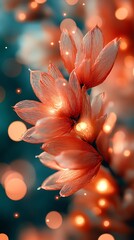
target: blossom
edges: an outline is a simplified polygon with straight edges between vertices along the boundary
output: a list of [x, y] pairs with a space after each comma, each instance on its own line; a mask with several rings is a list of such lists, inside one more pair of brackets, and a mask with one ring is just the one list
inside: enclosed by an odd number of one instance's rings
[[77, 78], [74, 73], [71, 74], [68, 82], [65, 80], [60, 72], [54, 65], [50, 64], [49, 66], [48, 73], [43, 73], [39, 71], [31, 71], [31, 84], [34, 91], [37, 96], [41, 102], [30, 100], [25, 100], [18, 103], [14, 106], [14, 109], [19, 116], [20, 117], [27, 122], [35, 126], [31, 128], [24, 134], [23, 139], [25, 141], [33, 143], [41, 143], [49, 140], [54, 137], [56, 137], [71, 131], [74, 122], [78, 117], [81, 111], [81, 105], [82, 99], [80, 86], [78, 82]]
[[61, 189], [60, 194], [63, 197], [69, 196], [87, 184], [97, 173], [99, 169], [102, 160], [102, 156], [89, 144], [74, 136], [63, 136], [55, 138], [48, 143], [44, 144], [43, 148], [45, 151], [38, 156], [43, 164], [53, 169], [58, 170], [57, 172], [47, 178], [42, 184], [41, 188], [48, 190], [56, 190]]
[[118, 39], [115, 39], [110, 42], [103, 48], [103, 36], [101, 30], [97, 26], [90, 31], [81, 39], [81, 34], [77, 33], [77, 39], [75, 38], [73, 33], [69, 32], [65, 29], [63, 31], [61, 35], [60, 43], [60, 47], [61, 55], [63, 59], [65, 67], [67, 68], [68, 72], [72, 72], [75, 69], [78, 79], [81, 85], [85, 85], [87, 89], [90, 88], [94, 87], [102, 83], [106, 78], [110, 72], [112, 68], [117, 55], [119, 42]]

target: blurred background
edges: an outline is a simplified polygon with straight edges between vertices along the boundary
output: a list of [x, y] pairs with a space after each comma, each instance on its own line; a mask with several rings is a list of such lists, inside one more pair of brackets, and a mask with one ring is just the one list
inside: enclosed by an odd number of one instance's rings
[[[134, 235], [134, 117], [134, 0], [60, 0], [56, 1], [52, 0], [0, 0], [0, 113], [0, 148], [1, 152], [0, 163], [0, 240], [82, 240], [132, 240]], [[51, 191], [37, 190], [45, 178], [51, 174], [53, 171], [43, 166], [35, 156], [41, 153], [41, 146], [30, 144], [20, 141], [21, 135], [25, 132], [29, 125], [25, 123], [17, 116], [12, 107], [18, 102], [25, 99], [36, 100], [35, 96], [30, 85], [29, 75], [29, 69], [33, 69], [45, 71], [50, 61], [54, 62], [63, 72], [67, 76], [59, 54], [59, 43], [61, 25], [66, 18], [73, 19], [84, 34], [93, 27], [97, 25], [102, 29], [106, 43], [116, 37], [121, 38], [120, 43], [120, 51], [115, 65], [106, 82], [96, 87], [92, 90], [91, 95], [93, 96], [100, 92], [105, 91], [106, 94], [105, 101], [107, 112], [114, 112], [117, 116], [118, 120], [114, 132], [111, 136], [112, 147], [108, 148], [111, 155], [111, 167], [116, 174], [116, 178], [103, 167], [94, 181], [94, 182], [73, 196], [66, 198], [60, 198], [57, 191]]]

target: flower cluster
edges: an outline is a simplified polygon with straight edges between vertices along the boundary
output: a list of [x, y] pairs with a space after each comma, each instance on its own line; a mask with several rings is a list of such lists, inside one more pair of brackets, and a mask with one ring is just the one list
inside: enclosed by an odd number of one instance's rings
[[87, 93], [87, 89], [96, 86], [104, 81], [111, 70], [115, 60], [118, 50], [118, 39], [112, 41], [103, 48], [103, 37], [99, 28], [95, 27], [83, 37], [81, 33], [76, 29], [76, 34], [65, 29], [61, 34], [60, 45], [61, 55], [66, 68], [70, 74], [69, 81], [65, 80], [61, 72], [52, 64], [49, 65], [48, 72], [31, 71], [31, 85], [36, 95], [41, 102], [33, 101], [22, 101], [16, 104], [14, 108], [17, 114], [24, 120], [34, 126], [27, 131], [23, 137], [23, 141], [34, 143], [43, 143], [42, 147], [43, 151], [39, 156], [42, 163], [47, 166], [58, 171], [46, 179], [42, 184], [41, 188], [49, 190], [61, 189], [60, 196], [69, 196], [81, 188], [91, 180], [97, 173], [100, 167], [101, 162], [107, 156], [107, 144], [105, 144], [105, 137], [102, 132], [102, 128], [107, 116], [104, 113], [103, 100], [104, 94], [99, 94], [92, 101]]

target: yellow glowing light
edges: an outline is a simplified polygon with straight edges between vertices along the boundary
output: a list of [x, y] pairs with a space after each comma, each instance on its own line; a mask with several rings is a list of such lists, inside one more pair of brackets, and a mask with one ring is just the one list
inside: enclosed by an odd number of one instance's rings
[[33, 9], [36, 9], [38, 7], [38, 3], [34, 1], [30, 3], [30, 7]]
[[48, 213], [45, 219], [47, 226], [52, 229], [58, 229], [62, 224], [62, 218], [61, 214], [55, 211], [52, 211]]
[[85, 6], [85, 3], [82, 3], [83, 6]]
[[129, 55], [125, 57], [124, 62], [125, 66], [128, 68], [133, 68], [134, 66], [134, 56], [130, 55]]
[[131, 150], [125, 150], [123, 153], [123, 154], [125, 157], [129, 157], [131, 152], [129, 151]]
[[102, 234], [98, 239], [99, 240], [115, 240], [113, 236], [110, 234], [104, 233], [106, 234]]
[[109, 184], [108, 180], [104, 178], [104, 179], [99, 180], [96, 186], [97, 191], [101, 193], [107, 192]]
[[110, 225], [110, 224], [109, 220], [105, 220], [103, 223], [104, 228], [105, 227], [109, 227]]
[[79, 122], [81, 123], [76, 124], [76, 130], [80, 132], [81, 131], [83, 131], [87, 129], [87, 123], [83, 122]]
[[39, 3], [37, 4], [42, 4], [46, 2], [48, 0], [35, 0], [35, 2]]
[[128, 44], [126, 39], [121, 39], [120, 44], [120, 49], [123, 51], [127, 49], [128, 48]]
[[20, 214], [18, 213], [14, 213], [13, 217], [14, 215], [14, 218], [19, 218]]
[[69, 5], [73, 5], [77, 4], [79, 0], [65, 0]]
[[109, 146], [108, 151], [110, 154], [113, 153], [113, 149], [110, 147]]
[[50, 45], [53, 46], [54, 44], [54, 42], [51, 42]]
[[113, 112], [111, 112], [105, 122], [103, 126], [103, 131], [108, 134], [109, 133], [111, 132], [116, 122], [117, 118], [116, 114]]
[[23, 135], [26, 131], [27, 129], [25, 124], [23, 122], [19, 121], [15, 121], [11, 123], [8, 128], [8, 134], [10, 138], [14, 141], [21, 141], [22, 134]]
[[5, 190], [6, 194], [10, 199], [15, 201], [20, 200], [26, 195], [27, 191], [27, 187], [25, 183], [22, 179], [17, 178], [13, 178], [9, 180], [5, 185]]
[[24, 21], [26, 20], [26, 14], [24, 12], [20, 12], [19, 14], [18, 12], [17, 18], [18, 20], [23, 22]]
[[102, 207], [106, 206], [106, 202], [105, 199], [100, 199], [98, 202], [99, 206]]
[[122, 7], [118, 8], [115, 12], [115, 17], [119, 20], [123, 20], [127, 18], [128, 16], [128, 9], [124, 7]]
[[76, 225], [81, 226], [83, 226], [85, 223], [85, 218], [81, 215], [77, 215], [74, 220]]
[[67, 14], [65, 11], [63, 14], [64, 17], [68, 15]]
[[21, 94], [22, 91], [21, 88], [17, 88], [16, 91], [17, 94]]
[[67, 51], [64, 53], [67, 55], [69, 55], [69, 52]]
[[8, 236], [4, 233], [0, 233], [0, 240], [9, 240]]

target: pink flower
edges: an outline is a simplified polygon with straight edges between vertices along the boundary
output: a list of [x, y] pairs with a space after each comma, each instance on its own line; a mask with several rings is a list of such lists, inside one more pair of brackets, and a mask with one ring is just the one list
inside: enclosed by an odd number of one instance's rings
[[62, 31], [60, 42], [60, 47], [61, 55], [63, 59], [65, 67], [67, 68], [68, 72], [72, 72], [75, 69], [78, 79], [81, 85], [85, 85], [87, 89], [93, 87], [94, 87], [102, 83], [106, 78], [110, 72], [112, 68], [117, 55], [119, 42], [117, 39], [115, 39], [109, 43], [103, 48], [103, 38], [102, 33], [98, 26], [89, 31], [81, 40], [81, 33], [77, 32], [77, 41], [73, 33], [67, 31], [66, 29]]
[[43, 149], [44, 147], [45, 152], [44, 152], [38, 156], [43, 164], [49, 167], [58, 171], [46, 179], [42, 184], [41, 188], [48, 190], [56, 190], [61, 189], [60, 194], [63, 197], [69, 196], [80, 189], [84, 186], [91, 181], [91, 180], [97, 173], [99, 169], [102, 159], [101, 155], [89, 144], [76, 137], [72, 136], [61, 136], [63, 137], [58, 137], [43, 145]]
[[48, 73], [36, 71], [31, 71], [31, 84], [34, 91], [37, 96], [41, 102], [26, 100], [20, 102], [15, 105], [14, 109], [19, 116], [24, 120], [29, 123], [36, 126], [30, 128], [24, 135], [22, 140], [33, 143], [39, 143], [47, 141], [54, 137], [62, 135], [71, 131], [72, 127], [79, 116], [81, 111], [82, 99], [82, 95], [80, 86], [75, 73], [70, 74], [69, 82], [65, 80], [60, 72], [54, 65], [50, 64], [49, 66]]

